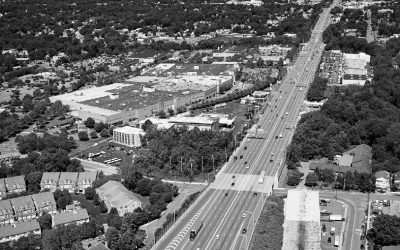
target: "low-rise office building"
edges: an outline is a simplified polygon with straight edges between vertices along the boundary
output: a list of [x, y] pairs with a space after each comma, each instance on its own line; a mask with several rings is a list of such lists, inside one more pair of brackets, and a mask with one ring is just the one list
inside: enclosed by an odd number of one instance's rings
[[141, 141], [140, 137], [144, 135], [145, 134], [143, 130], [138, 128], [136, 128], [129, 126], [123, 126], [125, 127], [115, 128], [113, 131], [113, 142], [126, 146], [131, 147], [141, 147]]

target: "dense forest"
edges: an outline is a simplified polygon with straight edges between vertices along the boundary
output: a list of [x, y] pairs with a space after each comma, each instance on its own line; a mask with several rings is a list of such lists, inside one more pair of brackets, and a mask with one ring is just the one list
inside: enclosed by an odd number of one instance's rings
[[[393, 68], [393, 60], [400, 52], [400, 39], [390, 39], [384, 47], [367, 45], [373, 48], [371, 55], [371, 64], [374, 70], [374, 77], [372, 83], [367, 83], [363, 86], [350, 86], [342, 92], [337, 88], [327, 102], [322, 106], [321, 110], [303, 115], [298, 125], [291, 144], [288, 149], [287, 159], [289, 166], [293, 168], [301, 160], [308, 160], [318, 157], [326, 157], [333, 159], [334, 155], [342, 153], [351, 146], [363, 143], [373, 146], [373, 171], [386, 170], [393, 173], [400, 170], [400, 78], [400, 70]], [[363, 49], [354, 52], [368, 52]]]
[[[0, 3], [0, 12], [5, 14], [0, 17], [0, 49], [8, 49], [27, 50], [31, 60], [45, 59], [46, 55], [53, 56], [60, 52], [65, 52], [71, 60], [96, 56], [103, 53], [112, 54], [119, 54], [136, 45], [128, 41], [134, 41], [136, 37], [129, 37], [125, 31], [139, 30], [144, 33], [151, 33], [162, 32], [171, 36], [182, 36], [189, 35], [193, 32], [196, 36], [222, 29], [230, 29], [234, 32], [264, 35], [272, 31], [279, 37], [285, 33], [296, 33], [298, 42], [308, 40], [310, 27], [315, 23], [324, 3], [311, 6], [301, 6], [293, 3], [285, 4], [275, 4], [275, 1], [267, 1], [263, 6], [225, 5], [207, 4], [203, 1], [198, 0], [178, 1], [163, 1], [141, 0], [133, 2], [127, 1], [109, 1], [105, 3], [96, 0], [82, 1], [70, 1], [56, 2], [47, 0], [8, 1]], [[278, 16], [283, 14], [284, 18], [277, 27], [266, 25], [269, 19], [275, 20]], [[0, 56], [0, 61], [3, 68], [5, 63], [10, 67], [15, 58]], [[152, 48], [173, 48], [169, 46], [163, 46], [163, 41], [148, 45]]]
[[224, 163], [231, 154], [234, 148], [233, 137], [231, 133], [227, 132], [201, 131], [197, 128], [190, 130], [186, 127], [173, 127], [167, 130], [157, 130], [155, 126], [150, 121], [146, 121], [144, 128], [146, 134], [142, 139], [143, 144], [150, 152], [146, 154], [142, 154], [135, 157], [135, 166], [141, 172], [145, 171], [147, 175], [156, 175], [161, 172], [165, 176], [170, 176], [171, 173], [176, 176], [189, 176], [189, 178], [203, 172], [207, 173], [212, 171], [216, 168]]

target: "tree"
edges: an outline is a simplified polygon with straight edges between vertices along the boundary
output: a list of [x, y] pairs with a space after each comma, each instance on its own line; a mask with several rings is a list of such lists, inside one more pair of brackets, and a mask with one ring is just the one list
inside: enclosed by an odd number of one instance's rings
[[81, 131], [78, 133], [78, 137], [80, 141], [88, 141], [89, 139], [88, 133], [85, 131]]
[[118, 249], [120, 237], [120, 233], [117, 229], [113, 227], [109, 227], [106, 233], [105, 238], [107, 242], [109, 248], [112, 250]]
[[89, 117], [88, 117], [86, 121], [84, 123], [85, 126], [89, 128], [94, 128], [95, 124], [95, 120], [93, 118]]
[[287, 177], [287, 184], [290, 186], [294, 186], [298, 185], [301, 181], [301, 177], [303, 176], [303, 173], [299, 172], [296, 168], [295, 170], [289, 170]]
[[159, 111], [156, 115], [161, 118], [166, 118], [166, 114], [164, 110], [160, 110], [162, 111]]
[[101, 134], [101, 137], [110, 137], [110, 133], [108, 129], [104, 128], [101, 130], [100, 136]]
[[46, 212], [43, 212], [41, 216], [38, 219], [38, 221], [42, 231], [51, 229], [52, 227], [52, 219], [51, 215]]
[[91, 139], [95, 139], [98, 138], [98, 135], [96, 131], [91, 131], [90, 133], [90, 137]]
[[65, 209], [67, 205], [71, 204], [72, 202], [71, 196], [67, 189], [66, 191], [65, 189], [61, 191], [62, 190], [58, 189], [53, 193], [56, 201], [57, 207], [60, 209]]
[[118, 210], [116, 208], [112, 207], [109, 212], [106, 219], [107, 223], [110, 227], [113, 227], [119, 230], [121, 229], [122, 223], [122, 219], [119, 215]]
[[101, 201], [99, 204], [99, 212], [102, 213], [107, 213], [108, 210], [106, 205], [104, 201]]
[[318, 184], [319, 179], [317, 174], [313, 173], [309, 173], [306, 177], [305, 185], [311, 187], [317, 186]]
[[154, 126], [152, 122], [148, 119], [143, 123], [142, 128], [144, 131], [145, 132], [147, 133], [148, 132], [152, 129], [154, 128]]
[[169, 108], [168, 110], [169, 116], [173, 116], [175, 112], [173, 109]]
[[96, 193], [93, 199], [93, 204], [97, 206], [99, 205], [101, 200], [100, 199], [100, 198], [97, 193]]
[[396, 216], [383, 214], [384, 215], [378, 215], [374, 220], [373, 227], [368, 231], [367, 236], [368, 240], [372, 241], [374, 244], [383, 246], [398, 245], [400, 244], [400, 227], [398, 226], [400, 223], [400, 218]]
[[26, 184], [26, 188], [28, 192], [36, 192], [40, 191], [40, 184], [42, 177], [42, 172], [38, 171], [34, 171], [34, 172], [27, 173], [25, 176]]
[[85, 198], [88, 200], [93, 200], [96, 194], [96, 192], [94, 188], [92, 187], [87, 187], [85, 190]]
[[94, 126], [94, 130], [98, 133], [100, 133], [103, 129], [107, 128], [107, 125], [102, 122], [98, 123], [97, 122]]

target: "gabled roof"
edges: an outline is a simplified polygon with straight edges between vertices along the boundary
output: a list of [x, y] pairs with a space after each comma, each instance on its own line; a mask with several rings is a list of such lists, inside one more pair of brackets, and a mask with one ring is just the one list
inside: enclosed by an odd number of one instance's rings
[[12, 188], [14, 188], [18, 186], [19, 185], [21, 187], [25, 187], [25, 182], [24, 175], [19, 176], [9, 177], [5, 179], [5, 184], [6, 182], [7, 187]]
[[89, 219], [89, 216], [86, 209], [75, 209], [77, 210], [69, 211], [65, 211], [58, 214], [56, 214], [52, 215], [53, 223], [55, 226], [68, 223], [75, 222], [83, 220]]
[[47, 180], [48, 181], [51, 181], [51, 183], [56, 184], [58, 183], [58, 180], [60, 176], [60, 172], [44, 172], [42, 176], [41, 183], [41, 184], [45, 184]]
[[376, 179], [381, 178], [389, 179], [390, 177], [390, 173], [386, 171], [379, 171], [375, 173], [375, 177]]
[[37, 230], [40, 230], [40, 226], [38, 222], [35, 220], [30, 220], [26, 221], [18, 222], [12, 225], [5, 225], [0, 227], [0, 238], [17, 235]]
[[13, 212], [11, 205], [10, 200], [0, 200], [0, 215], [3, 215], [8, 214]]
[[119, 182], [110, 180], [106, 183], [100, 187], [95, 190], [106, 200], [106, 202], [117, 208], [124, 206], [132, 202], [137, 202], [141, 203], [141, 202], [136, 196], [133, 192], [130, 191], [124, 186]]
[[78, 184], [83, 184], [83, 181], [85, 181], [89, 180], [91, 182], [95, 181], [97, 177], [97, 172], [79, 172], [78, 180]]
[[366, 160], [368, 160], [369, 161], [372, 157], [372, 152], [371, 154], [372, 149], [371, 147], [365, 144], [361, 144], [361, 145], [356, 146], [354, 150], [355, 151], [353, 160], [353, 164], [355, 162]]
[[27, 209], [34, 208], [35, 208], [33, 201], [31, 196], [22, 196], [24, 197], [20, 197], [14, 198], [10, 200], [13, 207], [16, 212]]
[[40, 207], [51, 205], [55, 205], [56, 204], [53, 193], [51, 192], [45, 192], [41, 193], [33, 194], [32, 197], [34, 201], [37, 208]]
[[78, 177], [78, 172], [61, 172], [59, 180], [59, 184], [63, 183], [68, 180], [73, 181], [71, 182], [76, 182]]

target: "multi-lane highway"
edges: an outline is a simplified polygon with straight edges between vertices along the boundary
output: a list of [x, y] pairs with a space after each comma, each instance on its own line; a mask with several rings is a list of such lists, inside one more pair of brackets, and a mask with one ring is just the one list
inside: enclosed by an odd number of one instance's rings
[[[246, 138], [217, 176], [215, 180], [181, 218], [177, 222], [157, 243], [152, 249], [214, 249], [248, 249], [255, 225], [267, 196], [278, 183], [278, 176], [284, 162], [286, 146], [290, 143], [308, 87], [318, 66], [323, 49], [321, 38], [322, 32], [329, 23], [329, 8], [324, 11], [315, 27], [310, 40], [302, 49], [297, 59], [271, 100], [268, 107], [260, 117], [259, 121]], [[193, 241], [189, 240], [190, 231], [198, 228], [200, 224], [204, 225]], [[260, 184], [259, 175], [265, 172], [265, 179]], [[332, 6], [337, 5], [336, 0]]]

